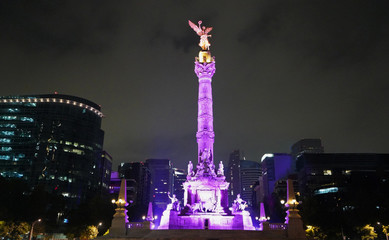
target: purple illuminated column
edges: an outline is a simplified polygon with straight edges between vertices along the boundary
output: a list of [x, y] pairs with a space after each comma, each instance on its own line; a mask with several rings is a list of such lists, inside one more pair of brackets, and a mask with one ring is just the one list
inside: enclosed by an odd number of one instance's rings
[[196, 58], [195, 65], [195, 72], [198, 78], [199, 82], [198, 109], [198, 128], [196, 138], [197, 136], [199, 164], [201, 161], [201, 156], [205, 151], [209, 151], [210, 156], [209, 158], [213, 163], [213, 149], [214, 139], [215, 135], [213, 129], [213, 112], [212, 89], [212, 78], [216, 70], [214, 58], [211, 59], [210, 54], [209, 52], [201, 51], [200, 54], [202, 53], [209, 54], [208, 56], [209, 62], [204, 59], [200, 60], [200, 63]]

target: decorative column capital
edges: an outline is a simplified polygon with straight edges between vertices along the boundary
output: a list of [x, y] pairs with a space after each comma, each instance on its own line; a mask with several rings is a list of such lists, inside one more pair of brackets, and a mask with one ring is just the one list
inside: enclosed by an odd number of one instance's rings
[[211, 62], [207, 63], [208, 62], [201, 63], [197, 61], [195, 61], [195, 70], [194, 70], [196, 74], [199, 79], [203, 77], [205, 77], [212, 78], [216, 70], [214, 58]]

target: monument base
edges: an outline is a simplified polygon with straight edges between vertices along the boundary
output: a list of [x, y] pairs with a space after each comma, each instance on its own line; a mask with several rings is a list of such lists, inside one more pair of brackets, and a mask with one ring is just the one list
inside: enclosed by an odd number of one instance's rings
[[161, 219], [160, 225], [158, 229], [201, 229], [224, 230], [256, 230], [253, 226], [252, 221], [250, 214], [246, 211], [236, 213], [232, 215], [224, 215], [217, 213], [197, 213], [190, 215], [179, 215], [179, 212], [174, 211], [166, 210], [163, 215]]

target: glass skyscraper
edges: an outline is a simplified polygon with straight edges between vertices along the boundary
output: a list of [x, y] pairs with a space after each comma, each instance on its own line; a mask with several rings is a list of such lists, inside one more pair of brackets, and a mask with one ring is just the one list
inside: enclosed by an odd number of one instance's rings
[[59, 94], [49, 94], [45, 95], [13, 96], [0, 97], [0, 176], [7, 178], [20, 178], [26, 180], [32, 189], [38, 184], [42, 184], [48, 192], [58, 193], [76, 203], [97, 192], [107, 192], [112, 162], [111, 157], [103, 151], [104, 132], [101, 128], [101, 120], [103, 116], [99, 105], [82, 98]]

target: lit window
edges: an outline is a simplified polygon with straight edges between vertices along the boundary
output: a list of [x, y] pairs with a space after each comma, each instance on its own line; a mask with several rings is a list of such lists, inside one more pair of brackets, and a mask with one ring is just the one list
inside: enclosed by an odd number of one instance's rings
[[330, 170], [323, 170], [323, 175], [332, 175], [332, 171]]
[[77, 154], [80, 155], [84, 155], [84, 151], [82, 150], [76, 149], [72, 149], [72, 152]]
[[320, 189], [314, 191], [314, 194], [317, 195], [322, 194], [333, 193], [338, 192], [338, 188], [336, 187], [332, 187], [328, 188]]
[[10, 160], [10, 156], [6, 155], [0, 155], [0, 160]]
[[25, 121], [26, 123], [26, 121], [30, 122], [34, 122], [34, 119], [29, 117], [21, 117], [20, 119], [21, 121]]
[[13, 149], [10, 147], [2, 147], [1, 146], [0, 151], [10, 151]]
[[3, 128], [16, 128], [16, 125], [14, 124], [0, 124], [0, 127]]
[[14, 120], [18, 118], [15, 116], [1, 116], [0, 120], [1, 119], [6, 120]]
[[0, 131], [0, 134], [3, 135], [10, 136], [14, 136], [15, 135], [14, 131]]

